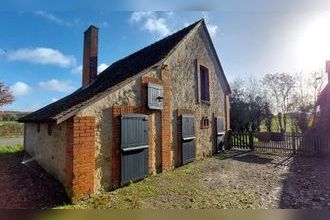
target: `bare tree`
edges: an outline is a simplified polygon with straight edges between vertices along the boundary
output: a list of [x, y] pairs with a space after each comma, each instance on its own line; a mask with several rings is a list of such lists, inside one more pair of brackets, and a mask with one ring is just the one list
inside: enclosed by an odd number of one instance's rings
[[278, 116], [278, 120], [280, 129], [281, 132], [285, 132], [287, 129], [287, 119], [288, 113], [292, 110], [292, 106], [291, 99], [296, 83], [296, 77], [292, 75], [285, 73], [277, 73], [273, 74], [267, 74], [263, 77], [262, 82], [266, 87], [265, 88], [269, 91], [271, 98], [275, 100], [276, 105], [276, 111]]
[[240, 79], [233, 82], [231, 86], [232, 90], [231, 101], [231, 123], [233, 131], [259, 131], [261, 122], [267, 117], [271, 114], [269, 107], [269, 103], [264, 94], [261, 90], [258, 80], [251, 78], [248, 83]]
[[14, 98], [8, 86], [5, 86], [1, 81], [0, 83], [0, 107], [2, 107], [4, 105], [12, 103], [14, 100]]
[[315, 123], [316, 119], [316, 101], [323, 87], [325, 80], [325, 75], [320, 70], [319, 72], [315, 72], [308, 74], [303, 75], [301, 74], [296, 77], [297, 81], [296, 90], [295, 88], [295, 93], [292, 98], [292, 102], [294, 111], [293, 116], [294, 120], [294, 124], [296, 128], [296, 131], [304, 132]]

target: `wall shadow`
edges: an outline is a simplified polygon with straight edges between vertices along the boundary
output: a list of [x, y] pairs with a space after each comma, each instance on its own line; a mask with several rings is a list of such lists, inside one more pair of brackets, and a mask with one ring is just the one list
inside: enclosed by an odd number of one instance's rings
[[29, 162], [25, 165], [21, 163], [23, 160], [29, 158], [22, 153], [4, 153], [0, 154], [0, 187], [1, 191], [0, 196], [0, 208], [3, 209], [38, 209], [51, 208], [63, 205], [70, 204], [70, 202], [67, 196], [64, 188], [59, 181], [58, 181], [43, 169], [35, 162]]
[[273, 159], [265, 157], [264, 157], [261, 155], [251, 154], [251, 153], [249, 154], [241, 155], [233, 157], [232, 159], [235, 160], [242, 162], [248, 163], [265, 164], [271, 163]]
[[301, 209], [330, 209], [330, 158], [328, 157], [295, 156], [291, 164], [287, 175], [283, 183], [283, 187], [280, 199], [279, 208]]

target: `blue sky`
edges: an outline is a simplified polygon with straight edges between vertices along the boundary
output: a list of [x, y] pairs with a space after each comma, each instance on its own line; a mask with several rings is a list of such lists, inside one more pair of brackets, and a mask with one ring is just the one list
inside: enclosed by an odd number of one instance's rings
[[251, 77], [262, 77], [265, 73], [288, 72], [302, 72], [306, 74], [323, 68], [325, 59], [330, 59], [330, 30], [330, 12], [325, 10], [269, 10], [232, 10], [215, 11], [165, 11], [161, 12], [141, 11], [91, 11], [86, 17], [86, 11], [51, 11], [45, 10], [13, 11], [0, 11], [0, 80], [11, 87], [16, 100], [13, 104], [5, 106], [5, 110], [32, 111], [63, 97], [71, 93], [81, 85], [81, 67], [83, 43], [83, 32], [91, 23], [99, 27], [99, 65], [100, 70], [119, 59], [203, 17], [207, 24], [228, 80], [231, 81], [238, 77], [246, 78]]

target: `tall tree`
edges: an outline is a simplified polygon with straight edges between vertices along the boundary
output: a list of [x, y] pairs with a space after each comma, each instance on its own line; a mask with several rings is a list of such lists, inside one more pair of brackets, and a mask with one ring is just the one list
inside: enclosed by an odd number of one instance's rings
[[259, 131], [260, 125], [263, 120], [270, 114], [269, 102], [263, 94], [257, 81], [251, 78], [248, 84], [241, 80], [237, 80], [232, 84], [231, 109], [231, 123], [233, 131]]
[[9, 87], [4, 85], [1, 81], [0, 84], [0, 107], [2, 107], [4, 105], [12, 103], [14, 100], [14, 98], [11, 92]]
[[281, 132], [285, 132], [287, 129], [287, 118], [288, 114], [292, 109], [292, 102], [291, 104], [292, 99], [291, 98], [296, 84], [296, 80], [295, 76], [285, 73], [276, 73], [274, 74], [267, 74], [263, 77], [262, 82], [266, 87], [265, 87], [268, 91], [273, 99], [275, 100], [276, 106], [276, 111], [278, 116], [278, 120]]

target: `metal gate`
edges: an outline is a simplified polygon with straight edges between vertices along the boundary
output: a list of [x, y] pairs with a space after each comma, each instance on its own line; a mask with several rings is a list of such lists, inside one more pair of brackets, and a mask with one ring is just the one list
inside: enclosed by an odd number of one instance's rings
[[217, 152], [224, 150], [224, 143], [225, 133], [224, 118], [222, 117], [217, 117], [215, 118], [216, 128], [216, 148]]
[[128, 114], [121, 117], [121, 185], [125, 185], [131, 181], [134, 181], [142, 179], [148, 175], [148, 116], [141, 114]]
[[195, 160], [195, 128], [194, 117], [191, 115], [182, 115], [182, 164], [186, 164]]

